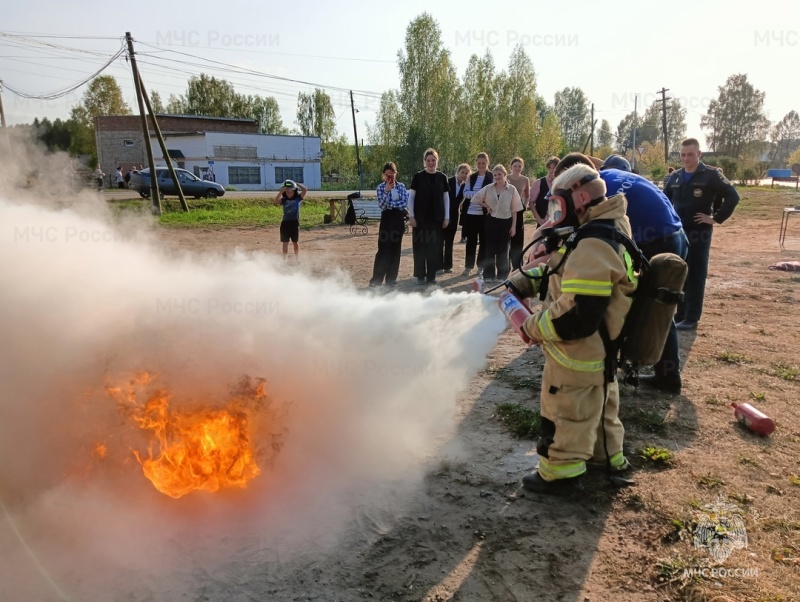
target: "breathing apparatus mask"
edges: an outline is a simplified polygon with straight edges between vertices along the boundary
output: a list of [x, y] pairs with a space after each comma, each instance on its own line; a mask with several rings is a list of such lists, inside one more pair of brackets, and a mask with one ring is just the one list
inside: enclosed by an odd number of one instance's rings
[[[562, 242], [566, 239], [580, 227], [580, 222], [577, 215], [573, 197], [573, 192], [588, 183], [600, 178], [599, 174], [590, 174], [573, 183], [569, 189], [562, 188], [552, 189], [546, 194], [545, 199], [548, 203], [547, 214], [548, 227], [540, 229], [540, 236], [532, 241], [522, 252], [517, 269], [522, 270], [523, 260], [529, 249], [543, 243], [545, 250], [545, 254], [550, 254], [559, 248]], [[598, 199], [589, 203], [590, 206], [601, 200]]]

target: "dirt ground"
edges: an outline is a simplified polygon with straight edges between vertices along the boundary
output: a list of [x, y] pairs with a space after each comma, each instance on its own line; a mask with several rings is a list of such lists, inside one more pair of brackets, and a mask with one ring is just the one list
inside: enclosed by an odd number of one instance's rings
[[[684, 391], [677, 397], [624, 387], [621, 413], [626, 429], [626, 450], [634, 468], [635, 486], [616, 491], [602, 475], [591, 477], [581, 499], [556, 499], [524, 493], [519, 480], [534, 464], [535, 441], [514, 439], [495, 416], [497, 405], [508, 401], [537, 407], [543, 354], [536, 348], [527, 349], [507, 330], [459, 400], [463, 417], [456, 438], [469, 457], [451, 462], [445, 457], [429, 470], [409, 512], [385, 522], [369, 515], [361, 518], [375, 524], [370, 540], [341, 547], [339, 553], [277, 577], [265, 570], [261, 583], [250, 584], [261, 600], [367, 600], [431, 601], [458, 600], [618, 602], [685, 600], [717, 602], [800, 600], [800, 410], [796, 404], [800, 387], [797, 310], [800, 299], [800, 276], [766, 269], [773, 262], [800, 258], [800, 222], [790, 222], [785, 251], [777, 243], [782, 207], [800, 203], [795, 191], [742, 190], [743, 201], [731, 220], [715, 231], [704, 315], [697, 333], [681, 333]], [[340, 267], [358, 284], [367, 285], [377, 244], [377, 224], [371, 223], [367, 235], [352, 235], [346, 226], [332, 225], [301, 231], [301, 261]], [[719, 495], [736, 505], [745, 522], [749, 547], [735, 550], [724, 564], [716, 565], [708, 551], [693, 549], [692, 538], [703, 507], [716, 502]], [[161, 237], [174, 248], [204, 252], [252, 251], [279, 252], [278, 229], [260, 228], [161, 230]], [[755, 404], [778, 422], [776, 431], [769, 439], [755, 436], [736, 424], [730, 402]], [[234, 581], [198, 577], [199, 600], [239, 600]], [[399, 290], [414, 293], [410, 237], [404, 238]], [[672, 464], [661, 468], [638, 453], [646, 446], [665, 447], [674, 453]], [[448, 291], [470, 290], [472, 279], [455, 274], [441, 277], [440, 284]], [[464, 245], [456, 245], [456, 266], [463, 266]], [[688, 576], [683, 569], [709, 569], [703, 576]]]

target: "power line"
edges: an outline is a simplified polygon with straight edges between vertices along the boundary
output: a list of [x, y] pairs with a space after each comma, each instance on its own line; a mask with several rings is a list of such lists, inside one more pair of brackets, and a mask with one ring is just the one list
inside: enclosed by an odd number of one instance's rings
[[46, 94], [33, 94], [22, 92], [12, 87], [5, 83], [5, 88], [11, 92], [23, 98], [43, 100], [54, 100], [63, 97], [95, 78], [124, 53], [124, 48], [121, 47], [103, 66], [92, 74], [86, 77], [72, 86]]
[[[267, 51], [228, 48], [190, 44], [150, 43], [138, 41], [139, 44], [147, 45], [151, 47], [172, 46], [211, 49], [217, 51], [229, 51], [286, 56], [301, 58], [309, 58], [348, 61], [369, 62], [387, 64], [393, 64], [397, 61], [392, 60], [360, 58], [354, 57], [342, 57], [322, 55], [313, 55]], [[166, 49], [163, 51], [170, 51]]]
[[[173, 50], [169, 50], [169, 52], [210, 63], [237, 70], [241, 72], [277, 80], [291, 82], [308, 86], [323, 88], [340, 91], [349, 92], [348, 88], [341, 87], [322, 84], [289, 78], [258, 71], [223, 62], [196, 56], [182, 52]], [[357, 90], [362, 94], [380, 97], [382, 93], [364, 90]], [[157, 57], [162, 60], [166, 60], [180, 62], [175, 59], [169, 59], [165, 57]], [[142, 44], [146, 46], [162, 50], [152, 45], [140, 42]], [[204, 66], [194, 63], [192, 64], [195, 66]], [[137, 54], [145, 55], [148, 53], [138, 53]]]

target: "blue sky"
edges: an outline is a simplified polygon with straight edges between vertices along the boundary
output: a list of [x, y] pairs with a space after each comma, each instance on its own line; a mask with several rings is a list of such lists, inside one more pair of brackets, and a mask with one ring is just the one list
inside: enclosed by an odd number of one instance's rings
[[[37, 42], [83, 49], [99, 55], [70, 52], [48, 46], [32, 47], [0, 36], [0, 79], [17, 90], [38, 95], [67, 87], [94, 73], [120, 46], [125, 30], [133, 33], [147, 89], [159, 91], [163, 98], [184, 92], [189, 75], [204, 72], [229, 79], [240, 92], [276, 96], [286, 125], [294, 125], [297, 92], [313, 90], [313, 83], [326, 88], [334, 101], [338, 131], [353, 136], [347, 89], [362, 91], [355, 96], [359, 137], [366, 137], [366, 125], [373, 122], [380, 92], [398, 87], [397, 52], [403, 47], [407, 23], [423, 12], [429, 12], [440, 25], [444, 42], [461, 76], [471, 55], [491, 51], [498, 69], [506, 66], [512, 47], [522, 42], [538, 73], [538, 91], [551, 103], [555, 92], [567, 86], [580, 86], [595, 104], [597, 119], [608, 119], [613, 129], [633, 107], [635, 94], [639, 94], [639, 108], [653, 101], [662, 85], [687, 108], [688, 135], [702, 137], [699, 119], [727, 76], [744, 71], [757, 88], [766, 92], [767, 114], [773, 122], [800, 105], [792, 76], [800, 60], [800, 27], [794, 0], [774, 0], [760, 3], [711, 0], [680, 1], [669, 3], [621, 0], [603, 3], [590, 1], [513, 3], [511, 11], [503, 12], [506, 4], [409, 0], [402, 3], [332, 3], [315, 0], [294, 4], [284, 2], [200, 1], [191, 4], [142, 1], [135, 3], [94, 3], [83, 8], [51, 0], [30, 0], [5, 6], [0, 32], [18, 35], [74, 36], [66, 38], [36, 37]], [[70, 107], [81, 99], [82, 87], [63, 98], [49, 101], [22, 99], [5, 89], [3, 96], [8, 123], [30, 122], [35, 116], [68, 117]], [[124, 58], [117, 59], [106, 72], [117, 77], [132, 108], [134, 100], [130, 69]], [[238, 73], [222, 65], [211, 71], [208, 59], [295, 81]]]

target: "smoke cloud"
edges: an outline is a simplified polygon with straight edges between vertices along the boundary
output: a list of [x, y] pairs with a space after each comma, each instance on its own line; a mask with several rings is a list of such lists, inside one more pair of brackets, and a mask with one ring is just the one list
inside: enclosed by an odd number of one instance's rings
[[[0, 600], [116, 600], [175, 599], [192, 588], [199, 571], [212, 579], [218, 570], [257, 571], [368, 538], [390, 528], [405, 499], [458, 422], [457, 396], [481, 367], [506, 323], [493, 301], [476, 295], [454, 294], [372, 296], [356, 290], [345, 274], [334, 269], [287, 272], [270, 255], [238, 253], [216, 256], [174, 253], [160, 245], [144, 217], [121, 220], [90, 195], [75, 197], [15, 189], [15, 179], [0, 196], [0, 436]], [[146, 452], [149, 435], [132, 423], [106, 391], [107, 386], [126, 383], [142, 369], [154, 376], [154, 386], [170, 389], [176, 407], [222, 407], [246, 378], [266, 378], [267, 402], [251, 415], [252, 438], [261, 472], [245, 489], [192, 493], [176, 500], [159, 493], [143, 475], [133, 451]], [[355, 523], [356, 510], [371, 517], [369, 526]]]

